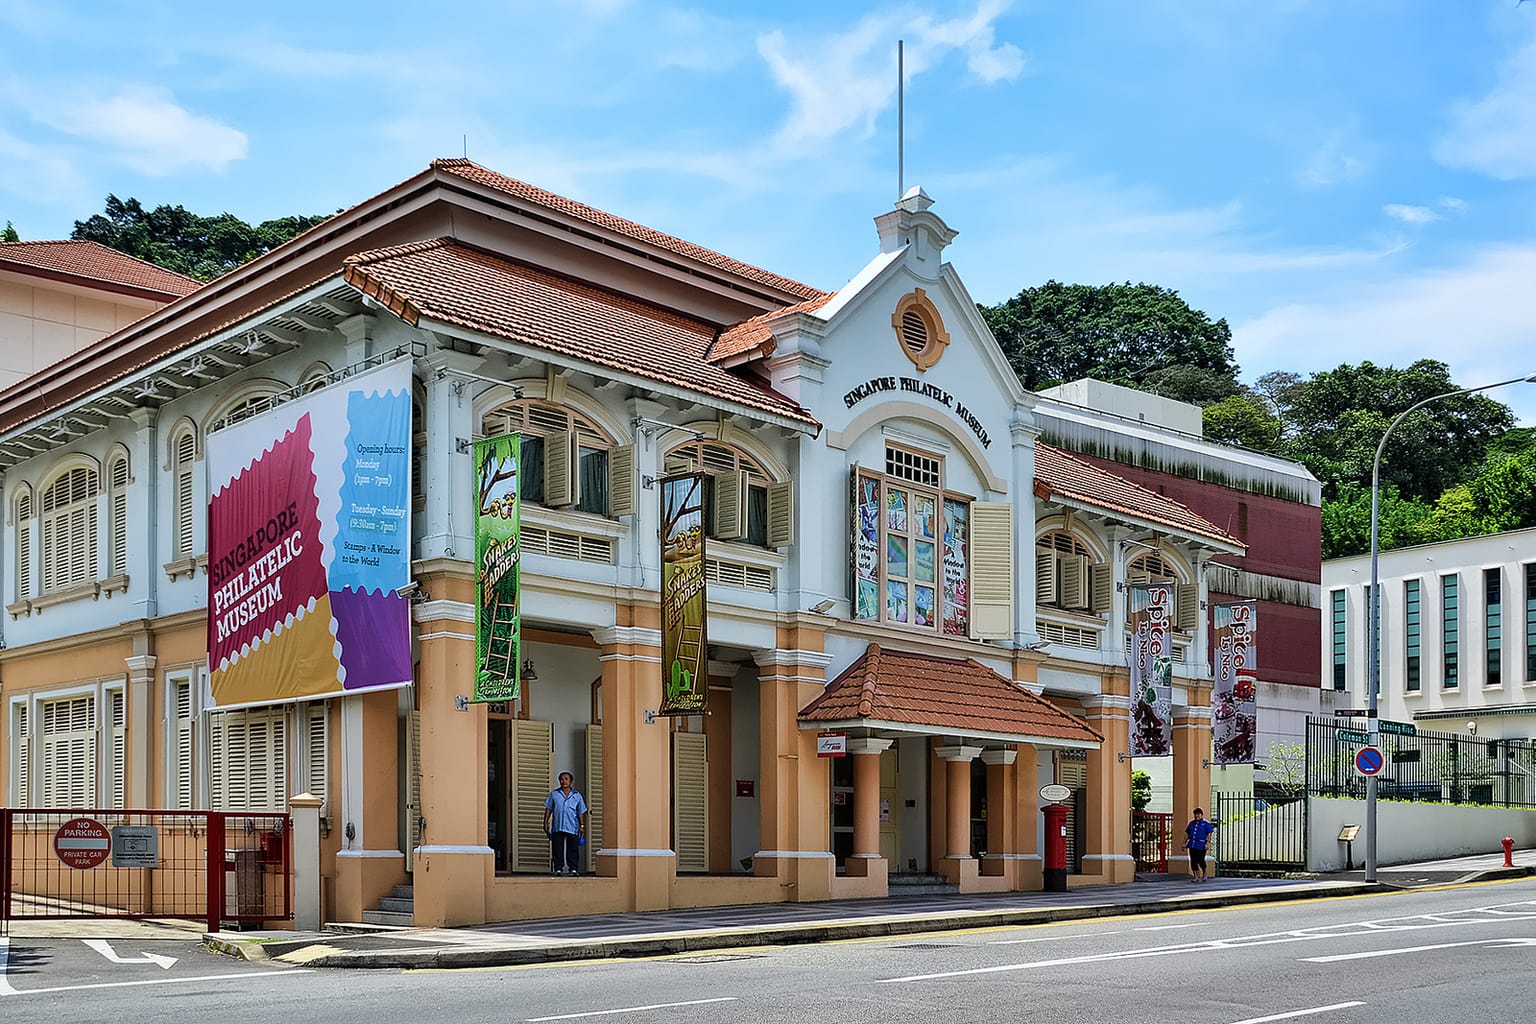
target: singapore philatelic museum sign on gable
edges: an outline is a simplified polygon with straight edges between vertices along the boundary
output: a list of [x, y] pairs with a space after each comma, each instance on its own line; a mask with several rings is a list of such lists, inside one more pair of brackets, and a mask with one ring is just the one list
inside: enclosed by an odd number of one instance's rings
[[971, 429], [984, 449], [990, 448], [990, 436], [978, 417], [953, 397], [951, 393], [941, 388], [910, 377], [900, 376], [881, 376], [870, 379], [844, 394], [845, 406], [850, 409], [866, 398], [881, 392], [897, 392], [915, 394], [930, 399], [951, 410]]

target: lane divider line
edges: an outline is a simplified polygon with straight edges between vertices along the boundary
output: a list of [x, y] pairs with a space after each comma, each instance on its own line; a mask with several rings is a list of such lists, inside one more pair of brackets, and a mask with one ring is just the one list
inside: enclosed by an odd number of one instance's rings
[[1265, 1016], [1246, 1019], [1241, 1021], [1233, 1022], [1233, 1024], [1269, 1024], [1269, 1022], [1292, 1019], [1342, 1009], [1366, 1005], [1362, 1000], [1346, 1002]]
[[694, 1000], [583, 1012], [524, 1019], [529, 1024], [539, 1024], [545, 1022], [576, 1019], [677, 1007], [736, 1001], [738, 997], [717, 997]]

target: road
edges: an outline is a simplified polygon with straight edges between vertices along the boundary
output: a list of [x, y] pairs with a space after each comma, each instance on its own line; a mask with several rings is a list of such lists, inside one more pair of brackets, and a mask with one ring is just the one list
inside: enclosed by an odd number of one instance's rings
[[648, 959], [457, 971], [390, 972], [306, 971], [251, 964], [199, 952], [190, 940], [110, 944], [120, 963], [78, 940], [13, 938], [1, 946], [0, 1021], [108, 1020], [115, 1024], [194, 1019], [230, 1024], [322, 1021], [331, 1024], [611, 1021], [617, 1024], [779, 1024], [783, 1022], [1009, 1022], [1093, 1024], [1257, 1024], [1294, 1019], [1319, 1024], [1426, 1024], [1522, 1020], [1530, 1007], [1530, 973], [1536, 965], [1536, 880], [1023, 927], [976, 929], [808, 946], [756, 948]]

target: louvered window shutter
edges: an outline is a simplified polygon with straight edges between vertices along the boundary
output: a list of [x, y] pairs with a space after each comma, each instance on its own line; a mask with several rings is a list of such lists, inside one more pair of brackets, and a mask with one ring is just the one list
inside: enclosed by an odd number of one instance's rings
[[613, 448], [608, 454], [609, 496], [608, 514], [613, 517], [635, 515], [637, 499], [636, 452], [634, 445]]
[[33, 596], [33, 583], [32, 500], [30, 494], [25, 494], [17, 500], [16, 513], [16, 601], [24, 600]]
[[1089, 607], [1089, 585], [1090, 564], [1087, 556], [1076, 554], [1060, 556], [1062, 596], [1062, 607], [1074, 610], [1083, 610]]
[[405, 868], [408, 873], [414, 870], [415, 851], [422, 843], [421, 814], [421, 738], [420, 711], [413, 710], [408, 713], [406, 732], [406, 766], [407, 803], [406, 812], [407, 843]]
[[87, 808], [97, 804], [97, 752], [99, 739], [96, 728], [95, 699], [90, 695], [47, 702], [43, 705], [42, 724], [43, 754], [43, 805], [53, 807]]
[[228, 722], [231, 712], [210, 715], [209, 730], [209, 748], [210, 770], [209, 802], [211, 809], [221, 811], [227, 809], [229, 802], [229, 759]]
[[746, 471], [736, 470], [715, 475], [713, 508], [714, 524], [714, 537], [721, 540], [738, 540], [746, 535], [746, 524], [748, 476]]
[[673, 838], [677, 872], [707, 872], [708, 843], [707, 755], [705, 734], [677, 732], [672, 734], [673, 748]]
[[1174, 602], [1174, 625], [1177, 630], [1191, 631], [1197, 628], [1199, 608], [1199, 589], [1197, 584], [1180, 584], [1175, 587]]
[[173, 797], [172, 808], [180, 810], [191, 810], [193, 805], [193, 744], [192, 685], [190, 681], [173, 682], [174, 719], [173, 728], [174, 745], [171, 765], [174, 776], [172, 781]]
[[14, 792], [16, 805], [24, 807], [31, 806], [33, 798], [30, 787], [31, 777], [31, 731], [28, 706], [24, 703], [11, 705], [17, 721], [17, 734], [18, 740], [15, 761], [15, 788]]
[[513, 834], [513, 867], [514, 871], [546, 873], [550, 871], [552, 862], [550, 844], [544, 829], [544, 804], [553, 785], [552, 723], [514, 720], [510, 723], [512, 736]]
[[194, 468], [196, 453], [195, 435], [190, 431], [185, 431], [176, 440], [174, 450], [174, 482], [173, 557], [179, 559], [189, 558], [193, 553], [194, 505]]
[[1058, 598], [1058, 560], [1054, 549], [1041, 550], [1037, 548], [1035, 556], [1035, 588], [1037, 605], [1056, 605]]
[[972, 597], [971, 633], [973, 639], [1008, 639], [1012, 638], [1014, 619], [1014, 511], [1012, 505], [1005, 503], [974, 502], [971, 507], [972, 541], [971, 591]]
[[125, 808], [126, 770], [126, 704], [124, 690], [109, 690], [111, 763], [110, 770], [111, 801], [109, 806], [116, 809]]
[[795, 486], [792, 480], [769, 485], [767, 489], [767, 546], [775, 548], [783, 548], [794, 544], [795, 521], [794, 515], [795, 495]]
[[603, 845], [603, 800], [604, 774], [603, 725], [589, 724], [586, 729], [587, 749], [586, 774], [582, 791], [589, 809], [587, 855], [587, 871], [596, 871], [597, 852]]
[[110, 561], [108, 575], [113, 577], [125, 575], [127, 570], [127, 558], [128, 462], [125, 458], [118, 458], [112, 464], [109, 471], [110, 499], [109, 509], [110, 525], [109, 543], [110, 547]]
[[554, 507], [563, 507], [577, 504], [579, 500], [579, 474], [578, 439], [575, 431], [567, 430], [548, 434], [544, 440], [544, 504]]
[[1095, 614], [1101, 615], [1108, 614], [1112, 607], [1114, 589], [1112, 566], [1107, 563], [1097, 563], [1091, 566], [1091, 603], [1090, 610]]
[[306, 758], [304, 783], [301, 790], [328, 802], [329, 792], [329, 718], [327, 705], [321, 704], [307, 709], [304, 721], [305, 728], [304, 737]]

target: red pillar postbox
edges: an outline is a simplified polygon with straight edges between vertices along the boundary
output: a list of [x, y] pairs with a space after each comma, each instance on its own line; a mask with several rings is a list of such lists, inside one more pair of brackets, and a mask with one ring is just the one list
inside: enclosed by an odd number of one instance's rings
[[1042, 808], [1045, 820], [1043, 892], [1063, 892], [1067, 891], [1066, 824], [1068, 806], [1061, 804], [1049, 804]]

